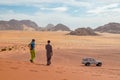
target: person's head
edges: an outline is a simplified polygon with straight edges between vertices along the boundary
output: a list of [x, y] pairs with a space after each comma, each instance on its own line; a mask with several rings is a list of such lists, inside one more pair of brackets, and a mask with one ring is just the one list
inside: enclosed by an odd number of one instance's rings
[[50, 40], [48, 40], [47, 43], [50, 43]]
[[32, 39], [32, 42], [35, 42], [35, 39]]

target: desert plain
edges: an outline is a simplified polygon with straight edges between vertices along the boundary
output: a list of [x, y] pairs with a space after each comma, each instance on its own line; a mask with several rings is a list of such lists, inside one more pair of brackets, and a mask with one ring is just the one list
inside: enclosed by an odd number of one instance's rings
[[[49, 32], [29, 31], [0, 31], [0, 80], [120, 80], [120, 34], [101, 33], [97, 33], [100, 35], [98, 36], [82, 36], [68, 35], [69, 32], [64, 32], [60, 31], [56, 32]], [[50, 66], [46, 66], [46, 55], [45, 46], [47, 42], [47, 40], [51, 40], [51, 43], [53, 47], [53, 50], [52, 63]], [[84, 66], [81, 62], [83, 57], [92, 57], [103, 62], [103, 64], [101, 67], [97, 67], [94, 65], [88, 66]], [[36, 41], [36, 57], [34, 63], [29, 63], [30, 55], [28, 45], [33, 37]]]

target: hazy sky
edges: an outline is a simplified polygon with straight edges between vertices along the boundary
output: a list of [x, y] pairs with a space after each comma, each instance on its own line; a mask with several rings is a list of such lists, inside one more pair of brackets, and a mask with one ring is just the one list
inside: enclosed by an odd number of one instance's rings
[[0, 0], [0, 20], [5, 20], [16, 19], [20, 20], [25, 19], [29, 19], [35, 21], [39, 26], [43, 27], [50, 23], [54, 24], [55, 25], [59, 23], [62, 23], [68, 26], [72, 29], [74, 29], [80, 27], [90, 27], [94, 28], [107, 23], [112, 22], [120, 22], [120, 0]]

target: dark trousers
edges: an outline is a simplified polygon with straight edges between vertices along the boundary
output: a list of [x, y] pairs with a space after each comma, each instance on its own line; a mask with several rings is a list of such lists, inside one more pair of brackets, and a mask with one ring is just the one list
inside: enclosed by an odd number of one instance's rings
[[51, 56], [49, 55], [47, 55], [47, 65], [50, 65], [51, 63]]

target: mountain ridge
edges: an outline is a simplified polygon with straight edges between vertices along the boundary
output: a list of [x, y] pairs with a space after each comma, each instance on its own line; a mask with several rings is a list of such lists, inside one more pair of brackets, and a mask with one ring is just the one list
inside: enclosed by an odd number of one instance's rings
[[[30, 20], [18, 20], [12, 19], [8, 21], [2, 21], [4, 20], [0, 21], [0, 30], [26, 30], [28, 29], [28, 31], [30, 27], [31, 29], [29, 30], [38, 30], [39, 28], [39, 26], [34, 22]], [[26, 29], [25, 28], [26, 26]]]
[[113, 33], [120, 34], [120, 23], [111, 22], [111, 23], [106, 24], [102, 26], [100, 26], [95, 29], [93, 30], [99, 32], [100, 32], [104, 33], [102, 32]]

